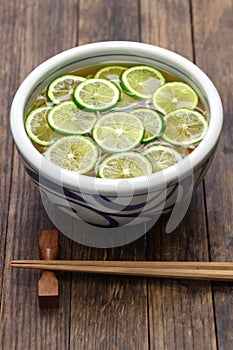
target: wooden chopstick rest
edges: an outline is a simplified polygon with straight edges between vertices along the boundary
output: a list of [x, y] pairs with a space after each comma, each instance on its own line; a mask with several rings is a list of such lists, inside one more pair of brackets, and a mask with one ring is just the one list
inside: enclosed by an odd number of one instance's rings
[[[44, 271], [41, 277], [38, 282], [38, 299], [40, 308], [55, 308], [59, 307], [59, 289], [58, 280], [53, 271]], [[39, 233], [39, 254], [41, 260], [53, 260], [57, 258], [58, 252], [58, 230], [41, 230]]]

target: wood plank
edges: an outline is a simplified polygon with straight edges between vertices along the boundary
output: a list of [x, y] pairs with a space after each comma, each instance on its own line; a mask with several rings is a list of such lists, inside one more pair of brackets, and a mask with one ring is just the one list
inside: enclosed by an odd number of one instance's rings
[[[140, 10], [141, 31], [140, 33], [142, 42], [156, 45], [176, 52], [177, 53], [182, 55], [191, 60], [193, 59], [193, 49], [191, 43], [192, 40], [191, 35], [189, 4], [187, 0], [145, 0], [147, 1], [140, 0], [140, 4], [141, 12]], [[187, 50], [187, 41], [189, 46]]]
[[[1, 24], [0, 47], [5, 49], [1, 51], [0, 60], [0, 65], [2, 68], [0, 90], [1, 101], [0, 124], [1, 136], [0, 159], [1, 159], [0, 166], [0, 235], [0, 295], [1, 297], [2, 283], [2, 277], [4, 264], [7, 221], [7, 216], [9, 204], [11, 181], [11, 171], [13, 152], [13, 144], [9, 127], [9, 119], [10, 105], [19, 80], [19, 72], [17, 68], [14, 76], [11, 76], [12, 67], [19, 67], [19, 61], [20, 47], [19, 40], [22, 29], [17, 16], [18, 6], [11, 3], [10, 7], [5, 1], [0, 3], [0, 22]], [[12, 26], [12, 19], [14, 19], [14, 23]], [[14, 31], [16, 27], [18, 31]]]
[[[7, 232], [6, 253], [4, 271], [1, 314], [0, 345], [1, 349], [43, 349], [47, 348], [68, 349], [69, 345], [69, 325], [70, 291], [71, 283], [69, 274], [58, 274], [58, 278], [63, 280], [60, 286], [60, 309], [39, 310], [37, 298], [37, 285], [40, 272], [11, 270], [10, 265], [11, 259], [15, 257], [30, 258], [38, 257], [38, 230], [53, 228], [43, 208], [38, 189], [32, 183], [26, 174], [15, 151], [12, 167], [13, 171], [10, 198], [10, 203]], [[78, 13], [77, 1], [69, 0], [65, 2], [49, 0], [40, 2], [33, 0], [27, 3], [22, 1], [10, 2], [4, 1], [12, 9], [12, 13], [16, 18], [16, 26], [9, 31], [16, 38], [11, 42], [17, 46], [12, 51], [17, 58], [17, 65], [10, 59], [8, 71], [12, 72], [11, 76], [15, 83], [20, 72], [19, 80], [23, 80], [32, 69], [48, 57], [76, 44], [77, 13]], [[62, 236], [60, 240], [61, 251], [59, 256], [64, 259], [70, 258], [71, 246], [69, 240]], [[10, 54], [7, 50], [5, 60], [9, 59]], [[14, 23], [12, 17], [9, 23]]]
[[[103, 276], [73, 275], [72, 283], [70, 349], [101, 349], [105, 350], [112, 349], [148, 349], [147, 324], [147, 291], [146, 280], [138, 278]], [[137, 1], [124, 0], [110, 1], [98, 0], [94, 2], [90, 0], [80, 0], [80, 6], [79, 45], [94, 41], [111, 40], [139, 40], [138, 33], [139, 29]], [[123, 247], [112, 249], [98, 249], [83, 247], [77, 244], [73, 243], [73, 259], [142, 260], [146, 259], [145, 242], [143, 237], [136, 242]], [[85, 21], [88, 16], [89, 21]]]
[[[90, 0], [80, 0], [80, 7], [79, 12], [80, 16], [79, 35], [79, 45], [93, 42], [111, 40], [124, 40], [139, 41], [138, 9], [138, 4], [137, 0], [117, 0], [119, 1], [111, 0], [95, 0], [94, 2]], [[86, 21], [88, 17], [90, 21]]]
[[[169, 279], [165, 280], [148, 280], [149, 320], [150, 344], [151, 349], [216, 349], [213, 306], [212, 299], [211, 284], [207, 282], [173, 281]], [[208, 260], [208, 243], [204, 210], [204, 197], [202, 184], [194, 192], [192, 202], [184, 220], [172, 234], [165, 234], [165, 228], [169, 215], [163, 216], [147, 236], [148, 240], [147, 253], [148, 260]], [[189, 1], [172, 0], [162, 1], [148, 1], [141, 1], [141, 40], [146, 42], [170, 49], [192, 60], [193, 55]]]
[[[210, 282], [201, 282], [162, 280], [149, 280], [149, 320], [151, 348], [158, 349], [162, 348], [169, 349], [216, 349], [216, 345], [214, 321], [214, 314], [212, 302], [212, 294]], [[169, 234], [164, 234], [168, 216], [162, 217], [156, 226], [151, 231], [148, 236], [148, 259], [153, 260], [208, 261], [208, 248], [205, 225], [206, 225], [205, 219], [201, 214], [204, 210], [202, 189], [200, 186], [195, 193], [191, 204], [187, 214], [183, 221], [173, 233]], [[199, 207], [200, 213], [195, 209]]]
[[[37, 348], [76, 349], [168, 349], [216, 349], [227, 350], [233, 348], [233, 342], [231, 333], [233, 297], [231, 284], [213, 284], [218, 340], [216, 345], [211, 288], [208, 282], [196, 282], [161, 280], [150, 280], [148, 286], [149, 296], [149, 321], [147, 317], [147, 286], [144, 279], [78, 275], [73, 275], [72, 287], [70, 281], [71, 275], [59, 273], [58, 277], [61, 282], [61, 305], [59, 310], [44, 310], [39, 313], [36, 286], [40, 274], [36, 272], [11, 270], [9, 264], [12, 258], [33, 258], [37, 256], [37, 230], [52, 227], [43, 208], [38, 191], [25, 175], [16, 153], [12, 161], [12, 143], [5, 114], [1, 114], [0, 126], [7, 130], [1, 137], [0, 193], [1, 197], [0, 288], [3, 292], [0, 322], [0, 347], [4, 349], [33, 349]], [[222, 94], [226, 113], [224, 132], [213, 164], [206, 178], [205, 189], [207, 195], [208, 231], [206, 227], [205, 210], [202, 185], [197, 189], [187, 216], [178, 229], [171, 235], [164, 234], [167, 217], [161, 219], [147, 237], [148, 260], [208, 260], [208, 233], [210, 245], [210, 256], [212, 260], [232, 260], [232, 146], [228, 140], [232, 140], [232, 101], [230, 91], [232, 52], [231, 54], [232, 0], [222, 0], [220, 9], [218, 0], [206, 1], [196, 0], [193, 4], [194, 43], [197, 62], [213, 79]], [[1, 66], [5, 67], [4, 84], [0, 85], [1, 96], [5, 96], [8, 90], [9, 99], [3, 99], [2, 111], [8, 111], [15, 88], [31, 69], [51, 55], [76, 44], [78, 26], [80, 44], [93, 41], [119, 39], [140, 40], [137, 0], [127, 1], [80, 1], [79, 15], [81, 20], [79, 27], [77, 22], [78, 0], [58, 1], [48, 0], [40, 2], [33, 0], [26, 4], [16, 0], [11, 1], [3, 0], [0, 4], [1, 33], [0, 42], [5, 47], [0, 57]], [[172, 49], [191, 59], [192, 55], [189, 2], [184, 0], [141, 0], [141, 40]], [[114, 249], [91, 249], [71, 242], [62, 235], [60, 257], [64, 259], [116, 259], [142, 260], [146, 258], [144, 238], [125, 247]], [[13, 183], [10, 182], [10, 170], [13, 169]], [[148, 320], [151, 333], [148, 339]], [[72, 290], [72, 302], [70, 306], [71, 286]], [[6, 213], [10, 204], [9, 218]], [[6, 264], [2, 265], [6, 253]], [[86, 20], [90, 16], [94, 21]]]
[[[194, 34], [196, 53], [196, 62], [208, 75], [212, 80], [216, 86], [221, 96], [224, 107], [224, 127], [215, 158], [209, 171], [205, 178], [206, 206], [208, 218], [208, 228], [210, 248], [210, 258], [214, 261], [233, 261], [233, 224], [232, 216], [233, 208], [233, 150], [232, 146], [233, 142], [233, 126], [232, 122], [233, 116], [232, 91], [233, 69], [232, 60], [233, 54], [232, 39], [233, 17], [233, 0], [213, 1], [202, 1], [198, 0], [193, 2], [193, 12]], [[232, 326], [233, 320], [233, 314], [227, 310], [232, 310], [233, 306], [233, 287], [231, 284], [213, 283], [215, 312], [218, 344], [219, 349], [233, 349], [233, 343]], [[208, 16], [200, 16], [200, 13], [208, 13]]]

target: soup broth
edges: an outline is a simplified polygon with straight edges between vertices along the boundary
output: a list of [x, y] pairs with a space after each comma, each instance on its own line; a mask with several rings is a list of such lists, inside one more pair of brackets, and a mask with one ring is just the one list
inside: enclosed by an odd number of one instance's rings
[[39, 152], [59, 166], [83, 175], [105, 178], [125, 178], [141, 176], [156, 172], [161, 171], [175, 164], [191, 153], [198, 145], [205, 135], [208, 125], [205, 108], [200, 98], [191, 86], [182, 81], [177, 77], [154, 67], [139, 65], [127, 65], [116, 63], [109, 65], [102, 65], [86, 67], [57, 78], [52, 82], [35, 98], [25, 122], [25, 128], [33, 144]]

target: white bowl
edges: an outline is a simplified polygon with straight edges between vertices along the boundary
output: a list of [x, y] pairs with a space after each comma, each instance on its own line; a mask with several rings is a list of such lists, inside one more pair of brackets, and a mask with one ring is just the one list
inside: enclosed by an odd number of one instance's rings
[[[44, 205], [51, 219], [60, 230], [73, 239], [82, 243], [97, 246], [109, 246], [104, 243], [98, 244], [100, 232], [95, 228], [95, 243], [91, 244], [80, 238], [79, 234], [81, 222], [85, 222], [100, 227], [124, 227], [123, 233], [132, 231], [132, 237], [125, 241], [131, 241], [144, 233], [148, 229], [140, 229], [140, 234], [136, 232], [135, 228], [131, 229], [131, 225], [141, 225], [147, 222], [147, 226], [151, 227], [162, 213], [173, 210], [167, 231], [171, 231], [182, 219], [188, 207], [192, 194], [193, 186], [198, 184], [206, 172], [212, 160], [221, 132], [223, 120], [222, 105], [218, 92], [208, 77], [194, 64], [180, 55], [158, 47], [141, 43], [121, 41], [102, 42], [80, 46], [63, 52], [47, 60], [31, 72], [18, 89], [13, 101], [11, 111], [11, 130], [19, 153], [22, 158], [27, 172], [34, 182], [38, 184], [41, 192]], [[32, 144], [25, 131], [24, 124], [24, 119], [35, 96], [54, 78], [82, 67], [114, 62], [143, 64], [154, 66], [161, 70], [170, 72], [189, 84], [197, 91], [208, 113], [209, 125], [206, 136], [192, 153], [177, 164], [161, 172], [142, 177], [123, 180], [94, 178], [73, 173], [60, 168], [45, 159]], [[122, 244], [118, 242], [109, 245], [113, 246]], [[119, 229], [106, 232], [120, 232]]]

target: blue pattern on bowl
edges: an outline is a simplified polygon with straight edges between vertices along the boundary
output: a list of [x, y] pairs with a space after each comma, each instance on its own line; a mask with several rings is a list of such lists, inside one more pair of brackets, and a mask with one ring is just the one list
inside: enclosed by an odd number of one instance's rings
[[[145, 197], [148, 198], [148, 193], [142, 193], [137, 195], [137, 204], [133, 204], [122, 206], [112, 201], [117, 197], [113, 196], [103, 196], [85, 193], [85, 198], [88, 197], [89, 201], [85, 199], [80, 191], [71, 190], [59, 184], [54, 183], [46, 178], [41, 177], [24, 159], [24, 165], [28, 174], [34, 182], [39, 186], [42, 193], [46, 196], [47, 200], [51, 200], [60, 210], [62, 209], [71, 210], [78, 220], [82, 220], [91, 224], [108, 227], [116, 227], [126, 223], [125, 219], [128, 218], [128, 223], [132, 222], [132, 218], [136, 218], [141, 215], [141, 221], [145, 215], [145, 222], [148, 221], [149, 216], [157, 215], [162, 213], [167, 213], [171, 211], [176, 203], [178, 183], [177, 182], [168, 184], [166, 189], [155, 191], [150, 199], [145, 201]], [[194, 184], [197, 185], [204, 176], [212, 160], [212, 155], [210, 155], [200, 167], [194, 171]], [[96, 214], [94, 220], [95, 221], [87, 221], [85, 217], [80, 215], [79, 210], [81, 208], [85, 208]], [[100, 220], [96, 223], [96, 215], [100, 216]], [[162, 199], [159, 197], [165, 192], [167, 192]], [[103, 219], [107, 221], [106, 225], [103, 225]], [[100, 206], [105, 208], [98, 209]]]

